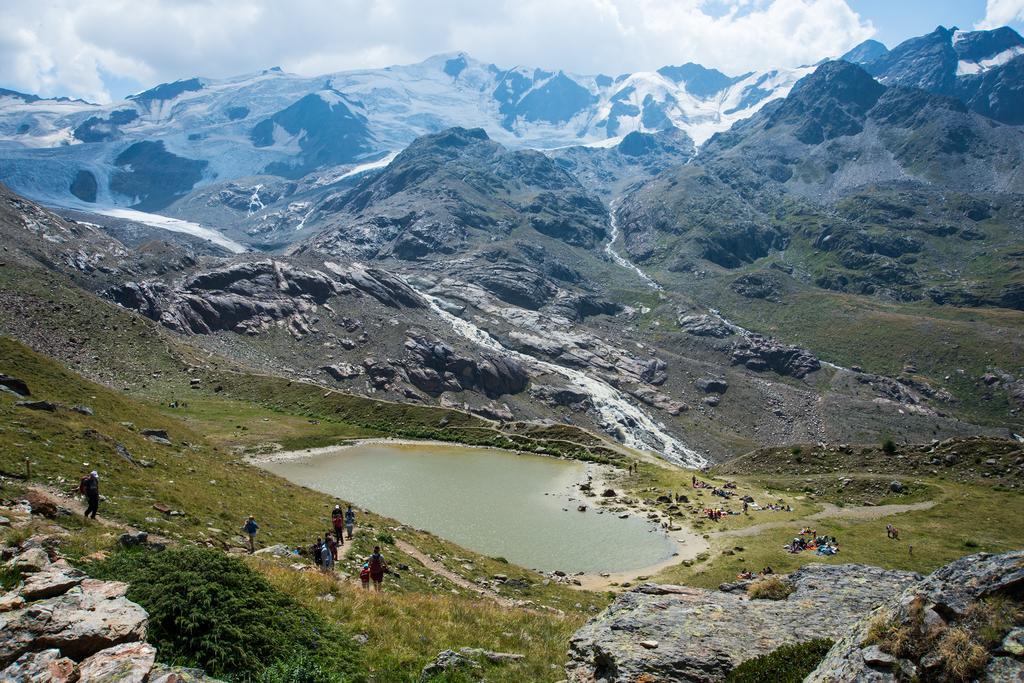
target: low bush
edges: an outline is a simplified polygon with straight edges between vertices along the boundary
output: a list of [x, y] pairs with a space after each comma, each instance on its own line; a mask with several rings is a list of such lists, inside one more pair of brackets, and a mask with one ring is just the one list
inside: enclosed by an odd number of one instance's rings
[[329, 683], [365, 680], [359, 649], [349, 634], [287, 596], [238, 559], [214, 550], [189, 547], [158, 552], [123, 551], [89, 567], [92, 576], [128, 582], [128, 598], [142, 605], [150, 614], [148, 640], [157, 647], [160, 662], [204, 668], [211, 676], [246, 683]]
[[793, 645], [783, 645], [772, 652], [749, 660], [740, 664], [731, 671], [726, 679], [727, 683], [798, 683], [814, 670], [823, 659], [834, 643], [828, 639], [818, 639], [807, 642]]

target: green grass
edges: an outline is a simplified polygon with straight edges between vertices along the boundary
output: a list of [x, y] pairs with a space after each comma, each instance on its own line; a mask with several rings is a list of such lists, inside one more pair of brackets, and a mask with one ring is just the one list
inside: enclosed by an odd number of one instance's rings
[[[710, 536], [711, 550], [707, 559], [690, 567], [678, 564], [655, 577], [657, 581], [711, 587], [733, 580], [742, 569], [771, 566], [776, 573], [787, 573], [808, 562], [837, 563], [862, 563], [892, 569], [908, 570], [925, 574], [964, 555], [976, 552], [1005, 552], [1024, 546], [1024, 530], [1017, 521], [1024, 506], [1020, 493], [976, 485], [928, 481], [938, 492], [935, 507], [871, 520], [827, 518], [806, 522], [795, 520], [792, 524], [764, 530], [752, 536]], [[820, 556], [806, 551], [795, 555], [782, 549], [797, 534], [805, 523], [816, 529], [819, 535], [836, 536], [840, 542], [840, 552], [833, 556]], [[886, 538], [885, 525], [891, 522], [900, 529], [900, 541]], [[742, 552], [724, 553], [738, 545], [743, 547]]]
[[[442, 650], [474, 647], [526, 655], [522, 662], [486, 668], [486, 680], [493, 683], [561, 680], [568, 640], [587, 618], [577, 612], [563, 616], [519, 609], [504, 609], [489, 601], [462, 596], [414, 594], [375, 594], [350, 584], [341, 584], [314, 573], [297, 573], [275, 566], [267, 566], [261, 569], [273, 584], [331, 621], [347, 625], [355, 633], [369, 636], [363, 654], [370, 674], [380, 681], [418, 681], [421, 670]], [[321, 599], [327, 595], [334, 596], [333, 600]]]
[[825, 656], [834, 643], [828, 639], [818, 639], [804, 643], [781, 646], [771, 653], [747, 660], [732, 670], [726, 678], [726, 683], [798, 683], [813, 671]]

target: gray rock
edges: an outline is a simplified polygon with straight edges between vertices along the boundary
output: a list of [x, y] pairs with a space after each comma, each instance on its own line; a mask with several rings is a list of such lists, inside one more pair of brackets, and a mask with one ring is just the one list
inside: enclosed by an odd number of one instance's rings
[[19, 401], [14, 404], [19, 407], [22, 407], [27, 409], [48, 412], [56, 412], [59, 406], [57, 404], [47, 401]]
[[53, 648], [35, 652], [26, 653], [5, 669], [0, 672], [0, 681], [8, 682], [27, 681], [34, 683], [69, 683], [76, 679], [75, 663], [70, 659], [61, 655], [59, 650]]
[[321, 367], [321, 370], [327, 373], [334, 379], [338, 381], [342, 381], [354, 378], [363, 374], [363, 369], [358, 366], [345, 363], [340, 364], [328, 365]]
[[144, 642], [131, 642], [114, 646], [95, 653], [80, 663], [78, 668], [79, 676], [78, 683], [107, 683], [113, 681], [120, 683], [144, 683], [148, 678], [155, 661], [156, 647]]
[[788, 576], [795, 589], [785, 601], [747, 600], [745, 595], [687, 587], [646, 584], [619, 596], [609, 608], [578, 631], [570, 642], [569, 661], [566, 668], [569, 681], [578, 682], [601, 680], [626, 683], [647, 677], [652, 680], [721, 681], [736, 664], [772, 651], [781, 645], [824, 637], [840, 638], [865, 614], [921, 577], [915, 574], [859, 565], [809, 564]]
[[7, 567], [20, 571], [22, 574], [41, 571], [50, 565], [50, 561], [46, 551], [39, 547], [31, 547], [22, 552], [7, 562]]
[[733, 345], [731, 361], [735, 365], [743, 365], [749, 369], [757, 371], [771, 370], [781, 375], [801, 378], [821, 368], [820, 362], [811, 352], [798, 347], [785, 345], [771, 339], [757, 335], [748, 335]]
[[724, 394], [728, 389], [728, 383], [724, 379], [716, 378], [704, 378], [696, 381], [697, 388], [706, 393], [711, 393]]
[[729, 325], [719, 318], [711, 315], [690, 315], [680, 317], [678, 321], [679, 326], [689, 334], [696, 336], [719, 338], [723, 338], [734, 334], [733, 330]]
[[48, 566], [41, 571], [29, 575], [20, 590], [20, 595], [27, 601], [39, 600], [60, 595], [81, 583], [86, 576], [83, 572], [68, 565], [63, 560]]
[[[934, 644], [942, 640], [936, 636], [948, 627], [961, 627], [972, 606], [989, 597], [1002, 595], [1016, 601], [1024, 584], [1024, 550], [995, 555], [982, 553], [962, 558], [937, 570], [924, 579], [909, 586], [889, 599], [876, 614], [866, 616], [836, 642], [819, 666], [805, 679], [809, 683], [822, 683], [840, 680], [896, 680], [896, 676], [888, 670], [897, 663], [901, 677], [905, 670], [932, 672], [941, 665], [942, 657]], [[917, 651], [917, 661], [899, 660], [885, 652], [885, 643], [869, 643], [869, 634], [872, 622], [877, 619], [910, 629], [911, 637], [925, 645], [924, 651]], [[1021, 662], [1004, 656], [990, 660], [986, 680], [1001, 681], [1020, 680]]]
[[137, 532], [126, 532], [119, 537], [119, 542], [122, 546], [129, 547], [139, 547], [147, 544], [148, 538], [148, 534], [145, 532], [139, 531]]
[[11, 393], [18, 396], [25, 397], [30, 396], [30, 391], [28, 385], [24, 380], [0, 373], [0, 386], [6, 389]]
[[144, 640], [148, 616], [143, 608], [123, 597], [127, 587], [124, 583], [86, 579], [62, 595], [30, 604], [25, 607], [0, 615], [0, 665], [7, 665], [28, 651], [55, 648], [73, 659], [80, 660], [109, 647], [123, 643]]
[[433, 662], [424, 667], [421, 673], [420, 680], [427, 681], [434, 676], [448, 672], [457, 670], [468, 671], [479, 671], [481, 668], [479, 664], [471, 658], [458, 652], [449, 649], [439, 653]]
[[530, 389], [530, 394], [536, 398], [550, 405], [569, 407], [575, 411], [585, 411], [592, 405], [589, 394], [567, 387], [561, 387], [539, 384], [533, 384]]

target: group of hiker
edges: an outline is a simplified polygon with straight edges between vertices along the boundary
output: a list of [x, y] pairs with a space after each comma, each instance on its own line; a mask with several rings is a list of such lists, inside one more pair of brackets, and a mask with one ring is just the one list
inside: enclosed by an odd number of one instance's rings
[[800, 532], [800, 535], [793, 538], [791, 542], [785, 545], [784, 549], [788, 552], [795, 554], [807, 550], [823, 556], [836, 555], [839, 551], [839, 543], [836, 537], [827, 535], [818, 536], [816, 530], [804, 527]]
[[[356, 514], [350, 503], [344, 511], [339, 504], [333, 508], [331, 515], [331, 528], [322, 536], [318, 536], [315, 542], [306, 549], [300, 547], [293, 549], [292, 554], [301, 556], [308, 553], [317, 567], [325, 573], [333, 572], [335, 564], [339, 561], [339, 548], [345, 545], [345, 540], [353, 541]], [[373, 553], [364, 561], [360, 573], [360, 579], [364, 588], [369, 588], [371, 581], [376, 591], [380, 591], [384, 576], [388, 571], [388, 566], [384, 559], [379, 546], [374, 546]], [[241, 528], [247, 534], [250, 553], [255, 552], [256, 537], [259, 527], [254, 516], [250, 515]]]

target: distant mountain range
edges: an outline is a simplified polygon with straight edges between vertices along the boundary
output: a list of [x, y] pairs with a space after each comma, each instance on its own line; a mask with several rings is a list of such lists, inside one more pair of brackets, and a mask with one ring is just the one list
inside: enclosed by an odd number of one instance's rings
[[[103, 106], [66, 98], [48, 99], [0, 89], [0, 180], [25, 195], [58, 204], [98, 204], [160, 209], [197, 186], [257, 175], [298, 178], [335, 166], [365, 163], [401, 149], [420, 136], [455, 126], [484, 128], [491, 138], [508, 146], [543, 149], [614, 144], [630, 132], [682, 131], [698, 145], [788, 94], [799, 79], [814, 71], [812, 66], [730, 76], [692, 63], [629, 74], [584, 76], [524, 67], [503, 68], [460, 53], [435, 56], [419, 64], [329, 74], [309, 79], [274, 68], [255, 74], [221, 80], [194, 78], [162, 84], [117, 103]], [[933, 33], [904, 42], [891, 51], [877, 41], [867, 41], [842, 57], [863, 67], [883, 83], [914, 87], [960, 99], [972, 110], [1005, 123], [1024, 123], [1024, 92], [1019, 83], [1024, 64], [1024, 40], [1010, 28], [965, 33], [940, 27]]]
[[[889, 435], [919, 440], [1024, 429], [1024, 269], [1024, 128], [1019, 123], [1023, 40], [1010, 29], [966, 33], [942, 28], [892, 49], [869, 40], [839, 59], [800, 69], [732, 77], [692, 64], [615, 77], [497, 68], [458, 53], [415, 65], [303, 79], [275, 70], [224, 81], [192, 79], [162, 85], [111, 106], [0, 94], [0, 180], [16, 192], [61, 208], [57, 214], [0, 189], [0, 226], [5, 262], [18, 269], [0, 288], [0, 301], [40, 269], [159, 323], [190, 343], [257, 369], [400, 402], [458, 406], [495, 420], [571, 422], [692, 465], [749, 446], [807, 441], [876, 442]], [[54, 336], [36, 324], [18, 335]]]

